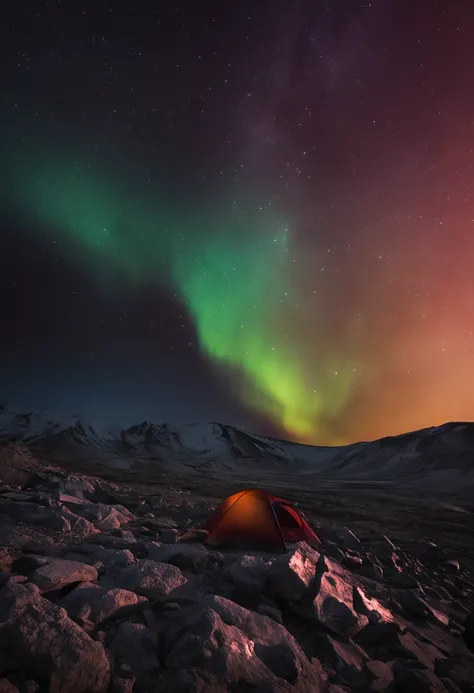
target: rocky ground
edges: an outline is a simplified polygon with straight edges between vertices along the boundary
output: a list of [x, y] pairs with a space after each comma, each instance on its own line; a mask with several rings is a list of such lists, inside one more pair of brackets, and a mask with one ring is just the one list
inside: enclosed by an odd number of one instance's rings
[[435, 503], [367, 492], [295, 489], [268, 488], [296, 501], [322, 540], [317, 550], [299, 543], [283, 554], [249, 551], [209, 550], [201, 542], [185, 543], [178, 540], [188, 529], [198, 528], [219, 501], [237, 488], [231, 483], [197, 481], [191, 489], [176, 480], [128, 477], [90, 467], [87, 474], [38, 461], [25, 449], [3, 444], [0, 448], [0, 693], [167, 693], [243, 693], [376, 691], [391, 693], [474, 693], [474, 623], [468, 618], [473, 606], [473, 514]]

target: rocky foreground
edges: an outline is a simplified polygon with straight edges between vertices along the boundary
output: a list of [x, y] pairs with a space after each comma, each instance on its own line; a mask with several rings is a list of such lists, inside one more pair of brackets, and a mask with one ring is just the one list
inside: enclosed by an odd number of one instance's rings
[[463, 563], [463, 556], [449, 560], [435, 542], [425, 542], [415, 556], [400, 547], [381, 531], [324, 523], [314, 527], [323, 541], [318, 549], [299, 543], [283, 554], [249, 551], [209, 550], [203, 544], [178, 541], [187, 530], [199, 527], [214, 505], [206, 500], [195, 501], [184, 490], [141, 497], [122, 484], [37, 464], [27, 452], [6, 445], [0, 455], [0, 693], [167, 693], [244, 693], [373, 691], [392, 693], [474, 693], [473, 621], [469, 618], [474, 596], [472, 576]]

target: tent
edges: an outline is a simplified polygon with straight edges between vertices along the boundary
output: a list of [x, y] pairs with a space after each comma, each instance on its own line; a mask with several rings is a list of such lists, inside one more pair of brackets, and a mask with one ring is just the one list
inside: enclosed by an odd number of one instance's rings
[[304, 541], [311, 545], [319, 544], [319, 539], [291, 502], [268, 493], [260, 489], [248, 489], [237, 492], [225, 499], [218, 507], [203, 527], [209, 533], [206, 543], [211, 546], [242, 546], [248, 548], [272, 548], [286, 550], [286, 542], [293, 542]]

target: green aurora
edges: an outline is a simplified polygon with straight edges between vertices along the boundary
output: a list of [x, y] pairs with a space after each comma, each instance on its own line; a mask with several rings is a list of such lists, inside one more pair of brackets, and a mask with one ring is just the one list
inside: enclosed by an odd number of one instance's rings
[[[14, 157], [9, 187], [11, 201], [31, 223], [31, 228], [48, 234], [68, 260], [80, 263], [105, 293], [113, 285], [127, 292], [143, 286], [170, 286], [182, 300], [193, 319], [202, 352], [217, 365], [236, 395], [246, 406], [264, 414], [290, 437], [303, 442], [324, 442], [326, 425], [345, 408], [355, 375], [343, 356], [331, 356], [301, 338], [302, 328], [294, 314], [298, 283], [293, 275], [290, 226], [278, 213], [231, 201], [213, 206], [213, 210], [184, 212], [149, 196], [141, 199], [115, 176], [99, 167], [88, 166], [72, 157], [69, 162], [63, 155], [52, 165], [50, 151], [47, 156]], [[309, 336], [317, 332], [317, 325], [312, 325]]]

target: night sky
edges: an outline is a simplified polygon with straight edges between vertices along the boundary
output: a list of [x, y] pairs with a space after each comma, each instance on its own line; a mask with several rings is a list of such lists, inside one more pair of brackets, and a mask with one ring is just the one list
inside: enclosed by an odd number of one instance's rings
[[41, 406], [98, 417], [124, 426], [148, 419], [179, 424], [212, 420], [304, 442], [336, 445], [474, 417], [474, 4], [466, 1], [374, 0], [266, 0], [163, 2], [18, 0], [2, 14], [0, 125], [2, 176], [0, 191], [0, 401], [31, 408]]

